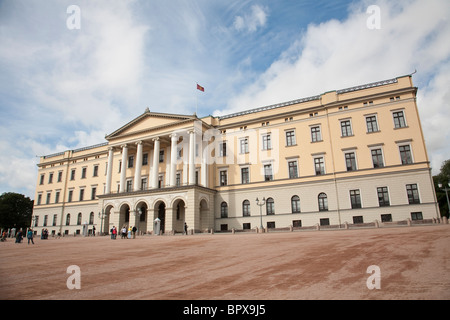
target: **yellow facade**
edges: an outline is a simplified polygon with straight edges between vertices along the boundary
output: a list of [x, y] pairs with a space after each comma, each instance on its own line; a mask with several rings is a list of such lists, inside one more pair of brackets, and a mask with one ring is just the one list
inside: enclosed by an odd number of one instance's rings
[[[263, 228], [308, 227], [318, 225], [335, 225], [411, 220], [428, 220], [439, 217], [426, 149], [416, 103], [416, 89], [410, 75], [327, 93], [316, 96], [259, 108], [220, 117], [169, 114], [147, 111], [106, 137], [107, 142], [99, 145], [42, 157], [39, 166], [34, 212], [36, 231], [46, 227], [52, 233], [73, 234], [90, 233], [95, 225], [97, 232], [109, 232], [112, 226], [137, 226], [140, 233], [155, 233], [155, 218], [160, 218], [162, 230], [166, 233], [183, 232], [184, 222], [193, 231]], [[255, 198], [265, 198], [266, 204], [260, 210]]]

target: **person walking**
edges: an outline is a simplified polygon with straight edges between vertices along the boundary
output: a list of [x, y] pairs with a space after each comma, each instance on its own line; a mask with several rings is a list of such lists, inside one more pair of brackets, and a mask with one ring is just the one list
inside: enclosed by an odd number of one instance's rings
[[137, 238], [136, 237], [136, 233], [137, 229], [136, 226], [133, 226], [132, 231], [133, 235], [133, 239]]
[[122, 226], [124, 227], [121, 229], [121, 233], [122, 233], [121, 239], [126, 239], [127, 235], [127, 231], [126, 226]]
[[20, 229], [16, 236], [16, 240], [15, 243], [21, 243], [21, 242], [23, 238], [22, 229]]
[[133, 227], [129, 226], [127, 234], [127, 238], [130, 239], [131, 239], [132, 228]]
[[28, 245], [30, 244], [30, 240], [34, 246], [33, 236], [33, 232], [32, 229], [29, 229], [27, 233]]
[[185, 221], [184, 226], [184, 233], [185, 235], [189, 234], [187, 233], [188, 229], [188, 227]]

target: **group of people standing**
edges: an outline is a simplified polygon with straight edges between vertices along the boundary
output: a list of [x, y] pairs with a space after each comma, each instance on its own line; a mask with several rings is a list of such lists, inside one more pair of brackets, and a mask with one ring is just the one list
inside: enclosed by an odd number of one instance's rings
[[[125, 225], [120, 231], [121, 235], [121, 239], [131, 239], [133, 236], [133, 239], [135, 239], [137, 230], [136, 226], [133, 227], [129, 226], [127, 230], [127, 226]], [[116, 227], [114, 226], [113, 226], [110, 231], [111, 235], [111, 239], [116, 239], [117, 237], [118, 231]]]
[[[5, 229], [1, 234], [1, 242], [2, 242], [6, 241], [7, 237], [15, 237], [15, 243], [22, 243], [22, 242], [24, 235], [22, 228], [21, 227], [17, 233], [16, 233], [14, 228], [13, 232], [10, 232], [8, 236], [8, 233]], [[28, 244], [30, 244], [30, 241], [34, 246], [34, 242], [33, 238], [34, 234], [33, 235], [33, 231], [30, 227], [26, 233], [26, 236], [28, 240]]]
[[[121, 235], [121, 239], [131, 239], [131, 238], [135, 239], [137, 230], [136, 226], [131, 227], [130, 225], [127, 229], [127, 227], [125, 224], [120, 231]], [[110, 230], [111, 238], [111, 239], [115, 240], [117, 238], [118, 230], [114, 225]], [[184, 231], [183, 234], [187, 235], [188, 233], [188, 227], [186, 223], [184, 223], [184, 228], [183, 226]]]

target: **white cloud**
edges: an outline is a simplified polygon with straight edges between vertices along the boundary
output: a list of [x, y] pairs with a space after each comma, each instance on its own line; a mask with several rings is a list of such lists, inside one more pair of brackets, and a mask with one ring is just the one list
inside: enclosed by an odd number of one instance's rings
[[251, 12], [242, 16], [236, 16], [233, 24], [234, 28], [238, 31], [246, 31], [251, 33], [256, 31], [260, 27], [265, 26], [267, 19], [268, 13], [268, 9], [259, 5], [252, 5]]
[[[353, 5], [347, 19], [342, 21], [330, 20], [317, 25], [311, 24], [285, 52], [262, 74], [252, 83], [244, 88], [241, 93], [230, 99], [226, 110], [217, 110], [214, 114], [224, 114], [318, 94], [328, 91], [408, 74], [417, 69], [418, 73], [413, 77], [414, 84], [425, 89], [419, 91], [419, 107], [429, 154], [435, 170], [441, 166], [436, 162], [450, 157], [450, 150], [445, 143], [450, 137], [450, 127], [444, 125], [450, 122], [448, 88], [450, 81], [450, 43], [447, 38], [450, 33], [450, 3], [446, 1], [422, 1], [418, 0], [401, 2], [377, 1], [381, 11], [381, 29], [369, 30], [366, 23], [369, 16], [366, 12], [367, 7], [374, 3], [365, 1]], [[439, 125], [441, 130], [436, 130], [435, 125]]]

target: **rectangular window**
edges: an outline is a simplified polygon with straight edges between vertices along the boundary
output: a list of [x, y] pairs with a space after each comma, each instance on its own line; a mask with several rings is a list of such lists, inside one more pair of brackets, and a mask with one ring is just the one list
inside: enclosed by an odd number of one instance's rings
[[296, 145], [295, 132], [294, 130], [288, 130], [290, 131], [286, 131], [286, 146], [292, 146]]
[[42, 194], [38, 194], [37, 205], [41, 205], [42, 199]]
[[178, 173], [176, 175], [176, 185], [177, 187], [181, 186], [181, 175], [182, 174]]
[[364, 223], [363, 218], [363, 216], [353, 216], [353, 224], [360, 224]]
[[227, 147], [226, 141], [219, 144], [220, 148], [219, 152], [220, 150], [220, 155], [221, 157], [225, 157], [227, 154], [227, 149], [226, 145]]
[[243, 230], [250, 230], [251, 228], [251, 223], [243, 223]]
[[293, 225], [294, 228], [298, 228], [302, 227], [302, 221], [300, 220], [294, 220], [292, 221]]
[[323, 157], [317, 157], [319, 158], [314, 158], [315, 172], [316, 175], [321, 175], [325, 174], [324, 160]]
[[366, 117], [367, 133], [378, 132], [379, 130], [378, 128], [377, 117], [374, 115], [370, 116], [368, 116]]
[[411, 220], [423, 220], [423, 217], [422, 212], [411, 212]]
[[373, 166], [373, 168], [380, 168], [384, 167], [384, 164], [382, 154], [382, 150], [380, 149], [372, 149], [371, 151]]
[[408, 199], [409, 204], [419, 204], [420, 202], [419, 195], [418, 191], [417, 184], [407, 184], [406, 187]]
[[271, 135], [269, 134], [267, 134], [262, 136], [262, 150], [267, 150], [272, 149], [271, 140]]
[[410, 145], [401, 145], [403, 146], [399, 146], [399, 148], [401, 160], [402, 165], [409, 164], [413, 163], [411, 154], [411, 150]]
[[80, 189], [79, 200], [79, 201], [83, 201], [84, 199], [84, 189]]
[[163, 175], [159, 175], [158, 180], [158, 188], [163, 188], [164, 186], [164, 177]]
[[360, 190], [350, 190], [350, 194], [351, 204], [352, 209], [362, 208], [361, 207], [361, 203]]
[[96, 187], [92, 187], [91, 192], [91, 200], [95, 200], [96, 196]]
[[247, 167], [245, 168], [241, 168], [241, 180], [242, 184], [246, 184], [250, 182], [249, 175], [249, 168]]
[[73, 190], [69, 190], [68, 197], [68, 202], [72, 202], [73, 198]]
[[321, 218], [320, 221], [320, 226], [329, 226], [330, 224], [329, 218]]
[[266, 165], [264, 165], [264, 169], [265, 181], [269, 181], [273, 180], [272, 165], [270, 164]]
[[45, 174], [41, 174], [40, 177], [40, 183], [38, 184], [43, 185], [44, 183]]
[[393, 112], [394, 126], [394, 128], [401, 128], [406, 127], [406, 123], [403, 111], [396, 111], [398, 112]]
[[52, 193], [47, 193], [46, 202], [46, 204], [50, 204], [51, 194]]
[[227, 172], [226, 170], [222, 170], [221, 172], [220, 170], [220, 186], [227, 186]]
[[55, 203], [59, 203], [60, 191], [56, 191], [55, 198]]
[[298, 178], [298, 172], [297, 161], [289, 161], [288, 163], [289, 177], [290, 179], [294, 178]]
[[240, 153], [242, 154], [249, 153], [248, 138], [245, 138], [240, 140]]
[[87, 178], [86, 177], [87, 168], [85, 167], [83, 167], [82, 170], [81, 178], [83, 179]]
[[71, 176], [70, 180], [75, 180], [75, 169], [72, 169], [71, 172]]
[[61, 182], [62, 180], [62, 176], [63, 172], [61, 171], [59, 171], [58, 174], [57, 182]]
[[357, 170], [356, 161], [355, 153], [353, 152], [349, 152], [351, 153], [345, 153], [346, 167], [348, 172], [349, 171], [353, 171]]
[[47, 226], [48, 220], [48, 215], [45, 215], [44, 218], [43, 226]]
[[57, 224], [57, 214], [54, 214], [53, 217], [52, 226], [56, 226]]
[[392, 215], [390, 214], [381, 214], [381, 222], [392, 222]]
[[340, 122], [341, 126], [341, 135], [342, 137], [351, 136], [353, 135], [351, 125], [351, 121], [349, 120], [344, 120]]
[[320, 126], [313, 126], [315, 127], [311, 127], [311, 141], [314, 142], [322, 141], [321, 133], [321, 129]]
[[144, 153], [143, 155], [142, 162], [142, 166], [148, 165], [148, 153]]
[[141, 181], [141, 190], [147, 190], [147, 178], [142, 178]]
[[164, 150], [160, 150], [159, 155], [159, 163], [163, 163], [164, 161]]
[[49, 179], [48, 183], [50, 184], [53, 183], [53, 173], [50, 173], [49, 175]]
[[98, 170], [99, 166], [98, 165], [94, 165], [93, 172], [93, 177], [97, 177], [98, 175]]
[[379, 205], [381, 207], [386, 206], [390, 206], [389, 196], [388, 189], [387, 187], [378, 187], [377, 190]]

